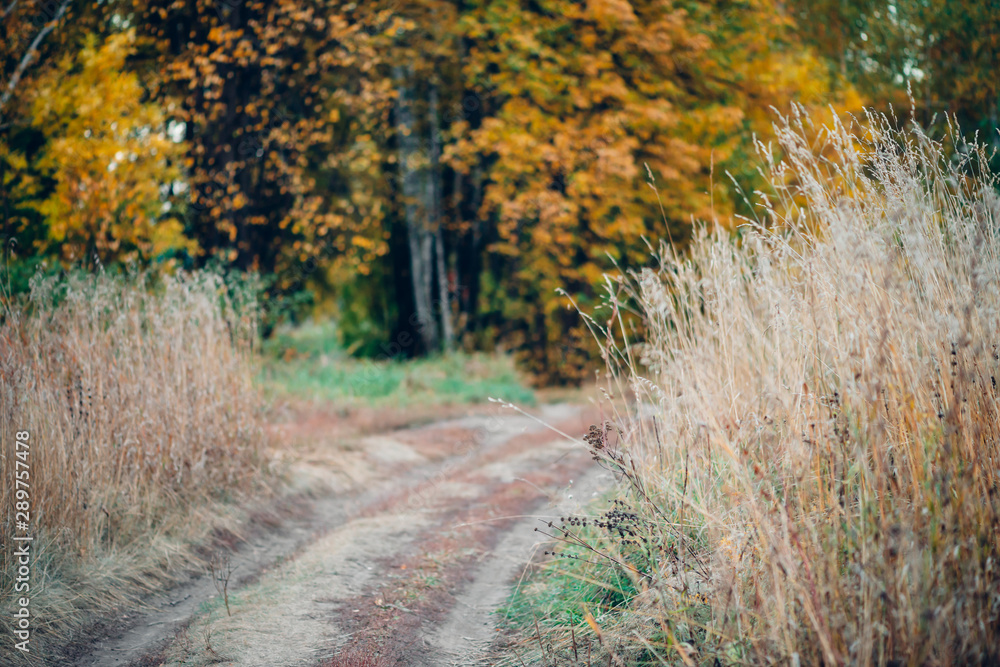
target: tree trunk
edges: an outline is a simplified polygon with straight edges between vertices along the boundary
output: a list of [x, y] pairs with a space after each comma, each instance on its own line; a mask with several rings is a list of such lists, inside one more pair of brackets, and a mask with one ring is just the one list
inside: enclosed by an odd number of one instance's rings
[[456, 239], [456, 251], [455, 256], [457, 279], [457, 296], [461, 329], [462, 333], [473, 333], [478, 330], [478, 316], [477, 312], [479, 288], [479, 283], [483, 268], [481, 222], [478, 218], [478, 212], [482, 202], [482, 189], [483, 171], [478, 162], [467, 180], [456, 177], [456, 190], [460, 197], [456, 213], [464, 223], [463, 230]]
[[416, 163], [417, 141], [408, 76], [412, 71], [404, 71], [403, 66], [397, 65], [393, 67], [393, 75], [397, 85], [396, 118], [398, 141], [400, 175], [404, 202], [404, 213], [410, 252], [411, 280], [413, 285], [415, 310], [417, 322], [410, 322], [418, 329], [418, 336], [426, 353], [439, 348], [437, 324], [433, 311], [432, 293], [433, 255], [433, 238], [426, 225], [419, 220], [420, 181], [421, 176]]
[[[0, 97], [0, 113], [3, 110], [13, 95], [17, 86], [28, 67], [37, 56], [40, 44], [55, 27], [64, 15], [71, 0], [63, 0], [54, 14], [49, 21], [45, 23], [24, 54]], [[4, 18], [15, 7], [12, 3], [4, 13]]]
[[435, 235], [435, 250], [437, 265], [439, 301], [440, 316], [444, 350], [450, 353], [454, 348], [454, 334], [451, 317], [451, 305], [448, 286], [448, 280], [442, 231], [438, 225]]
[[428, 188], [428, 205], [429, 227], [433, 229], [435, 246], [436, 270], [438, 281], [438, 305], [444, 350], [450, 352], [454, 347], [454, 334], [451, 317], [451, 304], [448, 286], [447, 264], [441, 226], [441, 201], [442, 193], [440, 163], [441, 141], [438, 123], [438, 93], [436, 84], [432, 84], [429, 93], [430, 157], [430, 172], [427, 180]]
[[483, 188], [484, 172], [481, 162], [477, 161], [473, 171], [473, 191], [471, 213], [471, 253], [471, 267], [468, 291], [470, 326], [473, 330], [478, 330], [479, 326], [478, 318], [480, 281], [483, 268], [483, 242], [482, 223], [479, 217], [479, 211], [483, 201]]

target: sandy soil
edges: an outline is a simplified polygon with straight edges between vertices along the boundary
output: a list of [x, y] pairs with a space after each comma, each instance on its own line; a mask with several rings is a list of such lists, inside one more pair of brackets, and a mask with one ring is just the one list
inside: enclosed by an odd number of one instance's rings
[[[494, 610], [505, 601], [537, 546], [537, 520], [572, 513], [613, 480], [592, 464], [583, 446], [562, 438], [534, 419], [497, 407], [489, 412], [381, 433], [357, 433], [349, 438], [328, 427], [322, 413], [281, 425], [300, 484], [329, 489], [276, 528], [242, 545], [230, 556], [234, 568], [229, 587], [229, 613], [207, 572], [149, 601], [149, 611], [131, 617], [116, 635], [98, 643], [75, 663], [88, 667], [139, 665], [356, 666], [489, 664], [487, 655], [497, 633]], [[579, 437], [596, 418], [579, 407], [564, 404], [539, 408], [538, 419]]]

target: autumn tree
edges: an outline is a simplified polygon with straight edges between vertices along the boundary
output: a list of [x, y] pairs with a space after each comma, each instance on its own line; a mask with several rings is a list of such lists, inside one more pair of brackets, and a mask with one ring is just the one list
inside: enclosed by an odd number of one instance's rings
[[344, 246], [344, 239], [333, 239], [338, 222], [325, 204], [332, 192], [318, 192], [315, 171], [324, 163], [341, 119], [331, 102], [330, 73], [338, 68], [353, 66], [368, 57], [358, 18], [351, 13], [364, 11], [335, 2], [296, 2], [270, 3], [257, 0], [222, 0], [191, 2], [137, 2], [134, 19], [155, 41], [157, 49], [145, 73], [157, 83], [160, 96], [177, 100], [173, 120], [183, 124], [187, 154], [185, 167], [190, 188], [190, 230], [207, 255], [216, 256], [241, 269], [280, 273], [317, 255], [328, 244]]
[[46, 245], [68, 263], [100, 261], [104, 263], [151, 259], [173, 250], [194, 251], [196, 246], [184, 236], [182, 222], [170, 212], [170, 204], [163, 194], [182, 176], [178, 165], [183, 148], [168, 135], [163, 112], [154, 102], [143, 101], [144, 91], [134, 72], [125, 70], [125, 60], [135, 49], [135, 32], [131, 30], [111, 35], [102, 45], [92, 33], [79, 53], [65, 55], [56, 66], [37, 82], [31, 112], [32, 124], [47, 138], [36, 163], [42, 178], [53, 182], [49, 195], [33, 205], [49, 220]]
[[[353, 244], [364, 251], [365, 257], [356, 252], [354, 261], [334, 262], [338, 269], [330, 274], [330, 285], [346, 294], [371, 296], [367, 299], [341, 299], [342, 328], [348, 349], [408, 355], [452, 349], [467, 328], [473, 304], [461, 298], [460, 253], [456, 243], [463, 220], [458, 193], [463, 187], [460, 177], [442, 160], [464, 91], [460, 65], [461, 41], [455, 4], [431, 1], [405, 4], [378, 3], [363, 27], [371, 41], [373, 57], [368, 62], [361, 82], [344, 82], [335, 96], [348, 122], [349, 138], [331, 155], [330, 163], [346, 170], [347, 192], [336, 214], [354, 233]], [[378, 322], [382, 340], [372, 341], [372, 321]], [[468, 277], [468, 282], [479, 282], [477, 275]]]
[[49, 2], [27, 0], [7, 3], [0, 14], [0, 28], [4, 37], [0, 50], [4, 78], [0, 90], [0, 204], [5, 236], [21, 258], [52, 256], [68, 264], [152, 260], [172, 251], [193, 249], [164, 193], [181, 175], [177, 159], [179, 146], [167, 136], [164, 114], [127, 62], [137, 48], [136, 34], [106, 7], [60, 0]]
[[[762, 0], [741, 3], [593, 0], [584, 4], [562, 0], [526, 4], [510, 0], [469, 2], [460, 27], [471, 45], [463, 73], [471, 87], [489, 91], [488, 114], [477, 128], [461, 124], [452, 131], [459, 139], [448, 149], [448, 162], [464, 173], [481, 164], [489, 171], [480, 214], [495, 224], [482, 303], [497, 339], [505, 342], [545, 378], [558, 380], [572, 375], [592, 350], [586, 328], [555, 290], [562, 287], [585, 309], [594, 305], [595, 288], [605, 270], [640, 267], [646, 260], [645, 239], [665, 238], [682, 247], [694, 220], [726, 221], [734, 206], [726, 171], [751, 180], [748, 145], [753, 132], [767, 137], [773, 117], [771, 107], [786, 108], [792, 100], [812, 105], [830, 100], [831, 91], [817, 60], [795, 40], [794, 24], [777, 3]], [[655, 179], [664, 211], [648, 186]]]
[[[36, 175], [27, 156], [37, 150], [41, 140], [31, 128], [29, 109], [36, 78], [44, 74], [61, 53], [72, 51], [82, 35], [93, 28], [93, 22], [81, 17], [70, 1], [20, 0], [0, 5], [0, 220], [2, 224], [2, 238], [6, 247], [17, 247], [20, 254], [36, 252], [38, 244], [46, 238], [45, 218], [32, 207], [31, 178]], [[74, 24], [70, 19], [83, 19]]]

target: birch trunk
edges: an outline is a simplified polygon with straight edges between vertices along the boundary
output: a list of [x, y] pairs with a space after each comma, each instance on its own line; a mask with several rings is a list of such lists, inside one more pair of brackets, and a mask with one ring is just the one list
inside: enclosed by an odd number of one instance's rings
[[413, 112], [409, 77], [413, 72], [397, 64], [392, 70], [397, 85], [396, 116], [400, 173], [404, 203], [404, 213], [410, 253], [411, 280], [414, 292], [414, 302], [417, 319], [416, 326], [425, 351], [433, 351], [439, 348], [437, 324], [433, 311], [432, 290], [433, 256], [433, 237], [425, 221], [420, 220], [419, 204], [421, 197], [421, 170], [427, 171], [416, 163], [418, 145]]
[[[0, 98], [0, 113], [9, 101], [26, 70], [37, 56], [40, 44], [63, 17], [71, 0], [63, 0], [52, 17], [44, 26], [36, 36], [21, 59]], [[3, 18], [13, 10], [17, 3], [12, 3], [4, 12]]]
[[438, 120], [438, 93], [436, 84], [432, 84], [429, 94], [430, 154], [430, 171], [428, 181], [428, 203], [429, 225], [434, 234], [438, 296], [442, 338], [445, 351], [451, 351], [454, 347], [454, 335], [451, 317], [451, 303], [448, 287], [447, 262], [441, 226], [441, 177], [440, 164], [441, 142]]

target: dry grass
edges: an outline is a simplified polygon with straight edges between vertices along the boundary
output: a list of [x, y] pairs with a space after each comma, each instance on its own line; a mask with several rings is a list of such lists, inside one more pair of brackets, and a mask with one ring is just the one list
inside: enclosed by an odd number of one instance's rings
[[[590, 597], [594, 617], [575, 626], [592, 638], [599, 627], [603, 644], [600, 664], [865, 664], [892, 665], [997, 664], [1000, 659], [1000, 450], [1000, 208], [994, 176], [980, 171], [987, 162], [978, 147], [931, 142], [919, 129], [896, 131], [884, 117], [868, 117], [862, 127], [815, 128], [798, 115], [778, 129], [785, 159], [768, 163], [773, 192], [759, 196], [762, 221], [747, 221], [737, 239], [725, 232], [703, 235], [685, 258], [662, 249], [658, 268], [610, 286], [614, 295], [630, 294], [640, 306], [647, 333], [644, 345], [629, 345], [613, 309], [606, 344], [614, 391], [637, 398], [636, 407], [588, 437], [598, 457], [623, 475], [625, 504], [597, 528], [566, 524], [563, 551], [591, 560], [558, 559], [555, 566], [583, 581], [601, 573], [615, 592]], [[549, 626], [561, 664], [575, 664], [566, 641], [570, 628]], [[598, 555], [576, 542], [578, 536], [597, 548]], [[612, 297], [612, 309], [629, 300]]]
[[0, 330], [0, 462], [3, 549], [0, 554], [0, 632], [8, 642], [15, 558], [9, 536], [14, 535], [14, 432], [30, 431], [31, 532], [34, 536], [31, 599], [34, 656], [64, 641], [95, 612], [106, 611], [161, 581], [168, 572], [193, 561], [190, 542], [205, 538], [219, 519], [223, 501], [237, 498], [259, 481], [264, 462], [257, 395], [253, 387], [252, 348], [256, 322], [250, 314], [236, 312], [218, 277], [208, 273], [159, 278], [95, 276], [35, 282], [28, 305], [7, 308]]

